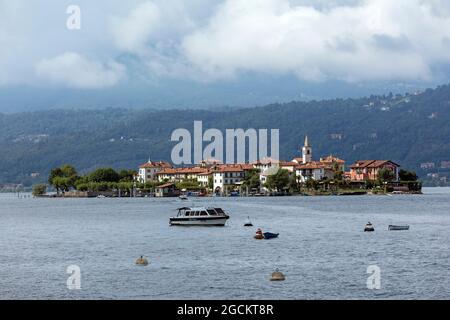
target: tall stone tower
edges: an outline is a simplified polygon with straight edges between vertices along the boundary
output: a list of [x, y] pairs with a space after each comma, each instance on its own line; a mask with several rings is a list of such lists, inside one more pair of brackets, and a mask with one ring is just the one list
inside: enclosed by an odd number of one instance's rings
[[308, 140], [308, 136], [305, 136], [305, 140], [304, 145], [302, 149], [303, 163], [304, 164], [308, 163], [312, 161], [312, 148], [309, 144]]

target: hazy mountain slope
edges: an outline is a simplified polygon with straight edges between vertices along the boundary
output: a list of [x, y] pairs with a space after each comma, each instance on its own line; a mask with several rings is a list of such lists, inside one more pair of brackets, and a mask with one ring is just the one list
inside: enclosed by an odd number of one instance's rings
[[418, 169], [421, 162], [438, 162], [450, 160], [450, 86], [443, 86], [433, 90], [428, 90], [421, 94], [401, 96], [373, 96], [369, 98], [304, 102], [294, 102], [283, 104], [276, 104], [258, 108], [234, 109], [218, 111], [184, 110], [155, 111], [110, 109], [95, 111], [58, 110], [0, 115], [0, 182], [24, 182], [28, 184], [40, 179], [30, 179], [30, 173], [39, 172], [44, 179], [51, 167], [65, 163], [72, 163], [82, 171], [106, 165], [118, 168], [133, 168], [150, 158], [157, 160], [170, 160], [170, 152], [175, 143], [170, 141], [170, 133], [177, 128], [193, 129], [193, 120], [203, 120], [203, 128], [280, 128], [280, 157], [287, 159], [297, 156], [305, 134], [309, 135], [315, 158], [332, 153], [347, 160], [347, 165], [357, 159], [377, 158], [394, 160], [411, 169]]

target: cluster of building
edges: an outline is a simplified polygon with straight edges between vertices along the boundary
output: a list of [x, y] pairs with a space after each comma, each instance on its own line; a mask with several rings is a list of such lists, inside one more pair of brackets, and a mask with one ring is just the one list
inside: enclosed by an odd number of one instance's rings
[[450, 169], [450, 161], [441, 161], [439, 165], [439, 163], [431, 162], [425, 162], [420, 164], [420, 168], [423, 170], [440, 169]]
[[301, 158], [295, 158], [290, 161], [284, 161], [268, 158], [261, 159], [253, 163], [231, 164], [224, 164], [214, 159], [203, 160], [197, 165], [192, 167], [174, 168], [170, 163], [161, 161], [157, 162], [149, 161], [139, 167], [137, 180], [142, 183], [151, 182], [167, 182], [168, 184], [190, 179], [198, 181], [202, 186], [206, 187], [212, 184], [214, 192], [219, 193], [223, 192], [228, 188], [238, 187], [242, 185], [244, 179], [251, 170], [258, 169], [262, 192], [264, 190], [264, 184], [269, 176], [277, 173], [279, 169], [285, 169], [295, 176], [298, 183], [305, 183], [309, 180], [320, 181], [330, 179], [334, 179], [337, 172], [341, 172], [344, 179], [348, 181], [359, 182], [377, 180], [379, 171], [383, 169], [390, 169], [398, 181], [399, 165], [389, 160], [365, 160], [357, 161], [349, 167], [349, 171], [345, 172], [345, 161], [331, 155], [314, 161], [312, 155], [312, 148], [306, 136]]

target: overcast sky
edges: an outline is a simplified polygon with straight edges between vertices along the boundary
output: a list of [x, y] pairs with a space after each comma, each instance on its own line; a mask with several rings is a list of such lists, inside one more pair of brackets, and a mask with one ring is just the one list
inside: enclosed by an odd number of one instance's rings
[[[98, 93], [107, 90], [123, 90], [133, 84], [152, 87], [151, 92], [157, 99], [158, 85], [179, 83], [196, 88], [239, 87], [239, 83], [267, 81], [282, 95], [287, 80], [295, 82], [300, 95], [302, 87], [311, 88], [320, 96], [321, 89], [329, 91], [330, 83], [342, 83], [350, 88], [383, 83], [420, 83], [424, 86], [449, 81], [450, 59], [450, 0], [342, 0], [328, 1], [306, 0], [158, 0], [149, 1], [131, 0], [126, 1], [112, 0], [38, 0], [0, 0], [0, 90], [4, 95], [7, 89], [25, 87], [46, 90], [78, 90]], [[69, 15], [65, 12], [69, 5], [78, 5], [81, 10], [81, 30], [68, 30], [66, 24]], [[162, 92], [169, 89], [160, 87]]]

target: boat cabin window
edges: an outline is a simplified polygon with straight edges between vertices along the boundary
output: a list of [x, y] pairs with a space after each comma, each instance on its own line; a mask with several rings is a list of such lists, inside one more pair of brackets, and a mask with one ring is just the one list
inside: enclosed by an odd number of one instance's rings
[[200, 212], [199, 211], [195, 211], [195, 216], [199, 216], [200, 214]]
[[186, 211], [185, 214], [185, 216], [190, 216], [191, 214], [191, 212], [190, 211]]
[[215, 208], [216, 212], [220, 214], [225, 214], [225, 212], [220, 208]]
[[211, 215], [217, 215], [215, 211], [211, 209], [208, 209], [207, 212]]
[[208, 215], [206, 211], [201, 211], [200, 215], [203, 216], [207, 216]]

